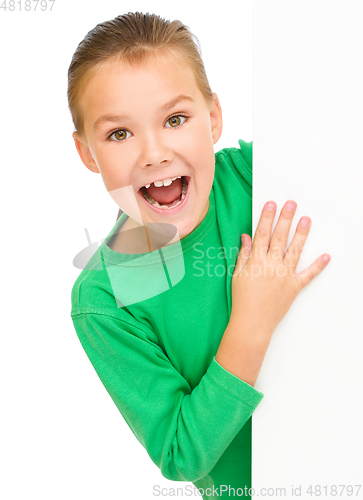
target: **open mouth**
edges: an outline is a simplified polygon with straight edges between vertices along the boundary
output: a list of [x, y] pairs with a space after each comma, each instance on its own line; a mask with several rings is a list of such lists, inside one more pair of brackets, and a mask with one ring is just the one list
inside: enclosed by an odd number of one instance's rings
[[186, 197], [189, 183], [190, 177], [182, 176], [181, 179], [181, 194], [174, 200], [170, 202], [164, 202], [160, 203], [151, 196], [147, 191], [145, 187], [142, 187], [140, 190], [145, 200], [151, 205], [156, 208], [163, 210], [168, 210], [173, 209], [181, 205]]

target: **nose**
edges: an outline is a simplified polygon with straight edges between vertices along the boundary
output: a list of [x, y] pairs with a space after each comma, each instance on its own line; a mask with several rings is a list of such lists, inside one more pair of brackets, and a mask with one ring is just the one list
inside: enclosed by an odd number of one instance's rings
[[152, 166], [157, 167], [161, 165], [165, 165], [172, 161], [173, 157], [173, 154], [171, 149], [163, 138], [154, 134], [148, 134], [147, 136], [143, 137], [141, 142], [140, 147], [139, 161], [140, 167], [150, 167]]

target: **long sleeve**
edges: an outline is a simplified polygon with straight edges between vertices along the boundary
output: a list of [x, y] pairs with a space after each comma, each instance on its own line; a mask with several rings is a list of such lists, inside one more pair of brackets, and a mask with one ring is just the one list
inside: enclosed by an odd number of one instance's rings
[[235, 436], [248, 420], [263, 397], [261, 393], [223, 368], [214, 358], [197, 386], [192, 390], [189, 384], [174, 367], [158, 343], [156, 334], [143, 325], [138, 325], [131, 316], [130, 321], [99, 313], [81, 313], [72, 316], [73, 323], [81, 343], [97, 374], [133, 433], [166, 478], [178, 481], [195, 481], [208, 474]]

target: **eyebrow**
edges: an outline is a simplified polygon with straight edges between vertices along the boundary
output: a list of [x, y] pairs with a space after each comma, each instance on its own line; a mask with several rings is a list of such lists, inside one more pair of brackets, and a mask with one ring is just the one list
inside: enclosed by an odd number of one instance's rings
[[[129, 119], [128, 115], [105, 115], [98, 118], [95, 122], [93, 128], [97, 129], [104, 123], [108, 122], [113, 123], [124, 120]], [[173, 107], [182, 101], [195, 102], [195, 99], [188, 95], [181, 94], [176, 97], [167, 103], [161, 106], [160, 111], [167, 110]]]

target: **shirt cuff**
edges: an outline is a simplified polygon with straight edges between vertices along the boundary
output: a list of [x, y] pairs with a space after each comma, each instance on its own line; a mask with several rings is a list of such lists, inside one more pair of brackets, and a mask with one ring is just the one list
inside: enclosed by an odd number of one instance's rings
[[252, 386], [227, 370], [219, 364], [214, 356], [210, 365], [207, 371], [208, 375], [212, 377], [216, 382], [228, 392], [253, 408], [256, 408], [265, 395], [258, 391]]

